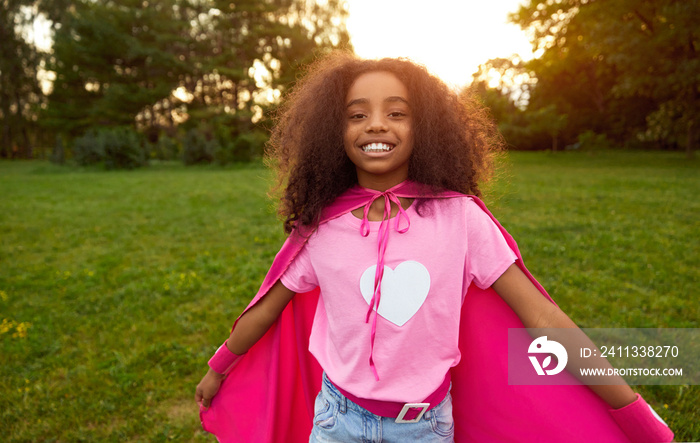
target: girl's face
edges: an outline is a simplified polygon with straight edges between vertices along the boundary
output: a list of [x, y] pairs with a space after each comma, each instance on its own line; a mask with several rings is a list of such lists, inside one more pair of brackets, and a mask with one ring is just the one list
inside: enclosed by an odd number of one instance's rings
[[344, 146], [347, 155], [356, 167], [358, 182], [361, 186], [383, 191], [407, 179], [409, 160], [413, 150], [413, 120], [407, 88], [394, 74], [386, 71], [377, 71], [363, 74], [357, 77], [349, 89], [346, 98], [346, 121], [344, 137]]

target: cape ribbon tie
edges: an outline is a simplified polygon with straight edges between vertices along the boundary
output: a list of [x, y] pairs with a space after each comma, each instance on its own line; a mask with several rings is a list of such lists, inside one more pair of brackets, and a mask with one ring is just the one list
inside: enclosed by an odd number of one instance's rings
[[[373, 202], [382, 197], [384, 198], [384, 207], [383, 216], [378, 233], [378, 248], [377, 261], [375, 273], [373, 294], [369, 304], [369, 308], [366, 317], [367, 324], [373, 311], [374, 313], [371, 329], [369, 363], [377, 382], [379, 378], [373, 359], [373, 352], [376, 333], [376, 329], [379, 304], [381, 300], [381, 283], [384, 271], [384, 257], [387, 245], [390, 230], [391, 208], [391, 202], [395, 203], [398, 207], [398, 213], [395, 219], [395, 224], [394, 229], [399, 233], [405, 233], [410, 228], [410, 219], [404, 210], [398, 197], [389, 190], [374, 195], [364, 207], [363, 217], [360, 229], [360, 232], [363, 237], [367, 237], [370, 232], [370, 224], [368, 218], [368, 214]], [[407, 222], [404, 228], [399, 227], [403, 218]]]

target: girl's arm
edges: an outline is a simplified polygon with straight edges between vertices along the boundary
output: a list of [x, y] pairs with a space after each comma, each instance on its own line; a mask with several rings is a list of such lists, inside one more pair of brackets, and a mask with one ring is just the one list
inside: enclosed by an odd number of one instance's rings
[[[241, 316], [226, 343], [229, 350], [234, 354], [241, 355], [248, 351], [267, 331], [280, 315], [295, 293], [287, 288], [278, 280], [263, 298]], [[195, 401], [199, 403], [205, 408], [209, 407], [212, 399], [218, 391], [225, 375], [219, 374], [210, 368], [197, 387], [195, 394]]]
[[[492, 286], [496, 291], [518, 316], [526, 328], [578, 328], [574, 322], [557, 306], [546, 299], [517, 265], [513, 263]], [[613, 408], [618, 409], [630, 404], [637, 400], [637, 396], [628, 385], [589, 385], [590, 388]], [[569, 361], [576, 367], [578, 354], [569, 352]], [[581, 331], [581, 340], [589, 340]]]
[[263, 297], [239, 319], [227, 342], [228, 349], [235, 354], [241, 355], [246, 352], [265, 334], [272, 324], [276, 321], [295, 293], [295, 292], [287, 288], [278, 280], [272, 287], [264, 297]]

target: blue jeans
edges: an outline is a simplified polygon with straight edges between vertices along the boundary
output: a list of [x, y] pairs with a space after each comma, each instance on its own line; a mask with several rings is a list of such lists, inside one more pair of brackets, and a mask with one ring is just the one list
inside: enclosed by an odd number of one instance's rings
[[450, 393], [434, 408], [426, 412], [418, 423], [396, 423], [394, 418], [381, 417], [370, 412], [354, 403], [341, 394], [329, 380], [324, 372], [322, 388], [315, 401], [314, 423], [309, 443], [321, 442], [326, 443], [336, 442], [341, 443], [360, 442], [364, 443], [443, 442], [454, 442], [454, 424], [452, 414], [452, 401]]

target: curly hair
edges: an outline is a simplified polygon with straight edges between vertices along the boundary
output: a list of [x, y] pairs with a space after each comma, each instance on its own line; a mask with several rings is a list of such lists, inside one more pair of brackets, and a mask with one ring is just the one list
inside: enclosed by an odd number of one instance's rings
[[434, 191], [449, 190], [480, 196], [479, 182], [487, 179], [491, 171], [491, 153], [502, 148], [502, 139], [484, 108], [475, 100], [466, 95], [460, 95], [421, 66], [404, 59], [363, 60], [347, 52], [334, 52], [311, 63], [306, 74], [294, 86], [279, 109], [267, 150], [268, 162], [277, 169], [277, 189], [284, 189], [278, 213], [284, 218], [285, 231], [290, 233], [297, 222], [313, 228], [318, 224], [321, 210], [342, 193], [357, 183], [356, 169], [345, 153], [343, 138], [346, 124], [345, 105], [347, 92], [357, 77], [368, 72], [384, 71], [392, 73], [406, 86], [414, 118], [413, 125], [414, 148], [409, 163], [408, 179], [427, 185]]

